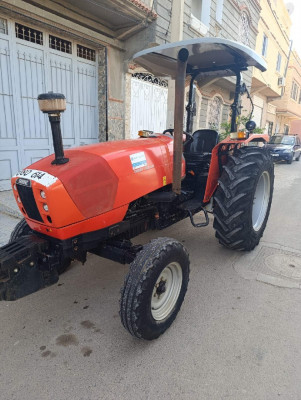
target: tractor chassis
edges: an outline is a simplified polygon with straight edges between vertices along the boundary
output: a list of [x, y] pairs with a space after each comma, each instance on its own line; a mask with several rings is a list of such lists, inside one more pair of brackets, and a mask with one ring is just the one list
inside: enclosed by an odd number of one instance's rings
[[[35, 232], [22, 236], [0, 248], [0, 300], [13, 301], [56, 283], [59, 278], [59, 266], [62, 260], [69, 258], [78, 260], [84, 264], [87, 256], [87, 252], [124, 264], [132, 263], [143, 246], [132, 244], [131, 239], [150, 229], [161, 230], [189, 216], [193, 226], [200, 227], [208, 225], [209, 221], [207, 212], [203, 207], [203, 203], [192, 198], [193, 194], [183, 190], [181, 195], [177, 196], [170, 191], [160, 191], [149, 194], [147, 199], [139, 199], [139, 208], [135, 203], [130, 205], [129, 210], [124, 220], [119, 223], [97, 231], [90, 232], [65, 240], [60, 240]], [[195, 223], [192, 216], [198, 211], [204, 211], [205, 217], [205, 222]], [[142, 206], [140, 202], [146, 202]]]

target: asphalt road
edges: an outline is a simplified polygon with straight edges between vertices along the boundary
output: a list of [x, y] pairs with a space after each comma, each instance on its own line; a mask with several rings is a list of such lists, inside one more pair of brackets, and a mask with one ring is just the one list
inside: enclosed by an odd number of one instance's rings
[[[128, 267], [90, 255], [86, 264], [75, 263], [71, 269], [61, 277], [59, 284], [12, 303], [4, 302], [0, 304], [0, 335], [1, 339], [0, 358], [0, 400], [34, 400], [167, 399], [189, 399], [274, 400], [279, 398], [296, 400], [301, 398], [301, 289], [301, 256], [300, 213], [301, 185], [301, 162], [290, 165], [276, 165], [276, 177], [274, 197], [269, 223], [260, 246], [250, 254], [232, 252], [220, 246], [214, 236], [212, 225], [199, 229], [193, 228], [188, 219], [158, 234], [182, 240], [190, 253], [191, 271], [189, 288], [182, 308], [172, 327], [156, 341], [148, 342], [133, 339], [122, 326], [118, 314], [119, 291]], [[145, 242], [158, 235], [155, 231], [141, 236], [138, 241]], [[290, 267], [295, 275], [289, 275]]]

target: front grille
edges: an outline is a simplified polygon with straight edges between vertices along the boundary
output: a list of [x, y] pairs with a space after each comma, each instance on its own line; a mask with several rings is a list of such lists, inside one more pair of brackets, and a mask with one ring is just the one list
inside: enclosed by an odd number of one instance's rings
[[32, 187], [25, 186], [18, 184], [17, 185], [18, 193], [24, 208], [29, 218], [42, 222], [43, 222], [43, 220], [37, 207], [34, 197]]

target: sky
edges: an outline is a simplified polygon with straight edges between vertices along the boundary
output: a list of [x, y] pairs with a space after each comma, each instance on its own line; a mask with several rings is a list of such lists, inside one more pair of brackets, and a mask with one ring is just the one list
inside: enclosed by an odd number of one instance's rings
[[298, 53], [301, 58], [301, 22], [300, 24], [301, 18], [301, 1], [299, 0], [288, 0], [290, 1], [285, 1], [286, 4], [291, 3], [294, 5], [294, 10], [291, 15], [292, 24], [291, 33], [291, 38], [293, 41], [293, 47]]

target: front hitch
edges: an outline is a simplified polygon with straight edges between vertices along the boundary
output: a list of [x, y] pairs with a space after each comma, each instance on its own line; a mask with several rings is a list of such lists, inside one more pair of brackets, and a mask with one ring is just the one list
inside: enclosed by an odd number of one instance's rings
[[0, 248], [0, 300], [13, 301], [28, 295], [48, 286], [55, 284], [58, 280], [58, 274], [57, 269], [60, 259], [57, 254], [51, 255], [49, 249], [50, 245], [48, 241], [33, 234], [30, 234], [19, 238], [12, 242]]

